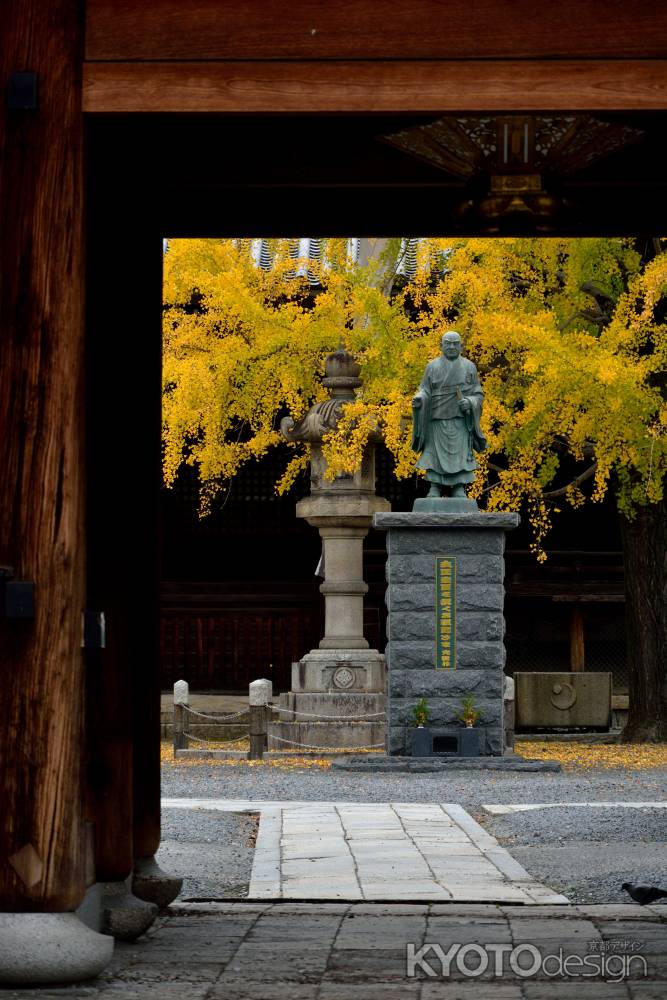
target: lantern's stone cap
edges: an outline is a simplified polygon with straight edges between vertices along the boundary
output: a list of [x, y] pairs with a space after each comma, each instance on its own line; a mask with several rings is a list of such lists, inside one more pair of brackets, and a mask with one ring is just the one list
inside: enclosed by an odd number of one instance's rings
[[436, 529], [444, 530], [469, 529], [498, 529], [507, 531], [515, 529], [520, 523], [519, 513], [509, 512], [494, 512], [472, 511], [468, 513], [395, 512], [387, 513], [375, 513], [373, 520], [373, 527], [380, 530], [399, 529], [431, 530]]

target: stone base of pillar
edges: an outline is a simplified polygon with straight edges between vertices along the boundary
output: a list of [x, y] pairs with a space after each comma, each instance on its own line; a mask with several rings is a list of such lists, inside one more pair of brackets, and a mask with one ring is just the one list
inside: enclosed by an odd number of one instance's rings
[[158, 906], [138, 898], [131, 892], [131, 878], [122, 881], [102, 884], [101, 914], [101, 931], [121, 941], [133, 941], [147, 931], [152, 925], [158, 913]]
[[324, 749], [378, 747], [385, 742], [385, 658], [376, 650], [365, 649], [328, 650], [318, 649], [312, 651], [292, 666], [292, 689], [278, 698], [278, 721], [270, 724], [268, 749], [299, 752], [297, 744]]
[[133, 894], [141, 900], [154, 904], [161, 908], [165, 907], [177, 897], [182, 887], [183, 879], [164, 872], [153, 857], [135, 859], [132, 887]]
[[10, 985], [54, 985], [84, 981], [96, 977], [110, 962], [113, 954], [114, 942], [111, 937], [97, 933], [88, 927], [73, 913], [0, 913], [0, 983]]
[[292, 664], [291, 692], [325, 692], [331, 694], [373, 693], [384, 694], [385, 688], [385, 657], [376, 650], [370, 649], [342, 649], [316, 649], [307, 654], [299, 661]]
[[[357, 749], [361, 750], [372, 749], [385, 750], [385, 721], [366, 722], [360, 721], [304, 721], [289, 723], [275, 723], [271, 725], [268, 737], [268, 750], [299, 753], [302, 747], [308, 750], [319, 750], [324, 753], [340, 750]], [[330, 712], [335, 705], [327, 706]]]

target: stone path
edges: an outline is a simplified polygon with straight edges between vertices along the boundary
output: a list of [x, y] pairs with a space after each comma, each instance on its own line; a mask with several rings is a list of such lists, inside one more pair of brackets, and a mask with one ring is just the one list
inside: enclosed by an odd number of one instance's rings
[[[112, 965], [99, 980], [73, 988], [2, 991], [13, 1000], [245, 1000], [564, 1000], [663, 1000], [667, 994], [667, 906], [541, 906], [429, 904], [229, 902], [217, 904], [176, 904], [145, 937], [131, 944], [117, 943]], [[559, 953], [567, 963], [559, 972]]]
[[241, 802], [237, 800], [167, 800], [162, 801], [165, 807], [248, 810], [260, 811], [261, 817], [249, 890], [249, 899], [483, 902], [534, 904], [566, 904], [569, 900], [533, 879], [517, 861], [458, 804], [315, 802]]
[[663, 801], [559, 801], [561, 802], [505, 804], [485, 804], [481, 807], [491, 815], [502, 815], [551, 808], [617, 808], [640, 809], [667, 809], [667, 802]]

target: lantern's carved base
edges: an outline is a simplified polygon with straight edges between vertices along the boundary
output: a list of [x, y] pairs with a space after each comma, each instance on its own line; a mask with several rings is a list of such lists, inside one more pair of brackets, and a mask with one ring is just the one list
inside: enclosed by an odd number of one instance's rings
[[96, 977], [111, 961], [114, 945], [113, 938], [90, 929], [73, 913], [0, 913], [0, 983], [18, 985], [52, 985], [84, 981]]
[[385, 657], [376, 650], [370, 649], [349, 648], [327, 649], [314, 649], [297, 662], [292, 664], [292, 675], [291, 692], [308, 693], [324, 692], [329, 694], [350, 693], [385, 693]]
[[132, 887], [133, 894], [141, 900], [154, 904], [161, 908], [165, 907], [177, 897], [182, 887], [183, 879], [164, 872], [157, 863], [154, 857], [146, 857], [135, 859]]
[[269, 732], [269, 750], [298, 750], [298, 744], [326, 749], [385, 746], [385, 657], [376, 650], [364, 649], [316, 649], [292, 665], [292, 690], [279, 696], [278, 722], [271, 725]]

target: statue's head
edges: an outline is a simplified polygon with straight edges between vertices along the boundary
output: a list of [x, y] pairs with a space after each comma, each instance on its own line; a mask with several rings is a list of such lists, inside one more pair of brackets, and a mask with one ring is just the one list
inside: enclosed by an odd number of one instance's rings
[[448, 331], [441, 337], [441, 350], [443, 355], [449, 360], [454, 360], [460, 356], [462, 348], [462, 343], [460, 335], [455, 331]]

